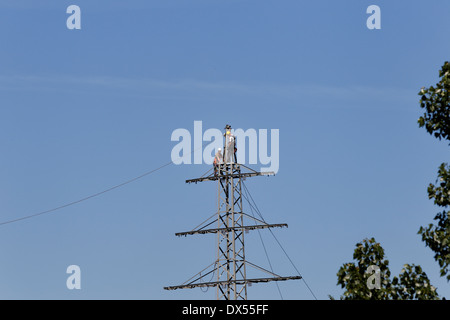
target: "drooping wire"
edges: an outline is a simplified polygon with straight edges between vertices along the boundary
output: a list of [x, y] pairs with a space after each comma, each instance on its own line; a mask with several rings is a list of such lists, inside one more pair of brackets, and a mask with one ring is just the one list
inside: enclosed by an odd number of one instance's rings
[[[161, 166], [146, 172], [138, 176], [116, 185], [99, 192], [90, 195], [85, 197], [62, 205], [51, 209], [13, 219], [1, 222], [0, 221], [0, 226], [17, 222], [24, 220], [29, 219], [54, 212], [59, 210], [85, 201], [99, 196], [116, 189], [131, 183], [142, 178], [158, 171], [170, 165], [174, 164], [174, 160], [173, 160]], [[187, 155], [191, 154], [200, 149], [202, 149], [205, 143], [203, 145], [193, 150], [189, 153]]]
[[[214, 277], [216, 270], [216, 266], [217, 262], [215, 262], [214, 265], [211, 277], [209, 281], [207, 282], [211, 282]], [[209, 286], [206, 286], [206, 288], [204, 291], [202, 287], [200, 287], [200, 288], [203, 293], [207, 293], [209, 289]], [[200, 280], [201, 284], [203, 282], [203, 280], [202, 282], [203, 276]], [[201, 276], [201, 271], [200, 274]]]
[[[258, 234], [264, 250], [271, 272], [274, 273], [274, 272], [271, 261], [268, 254], [267, 250], [260, 231], [261, 230], [257, 229]], [[242, 195], [246, 199], [250, 206], [251, 215], [255, 218], [254, 211], [253, 207], [247, 195], [247, 191], [245, 187], [243, 190], [244, 191]], [[278, 282], [275, 282], [278, 291], [280, 295], [281, 300], [285, 300], [283, 298], [283, 296], [279, 286]]]
[[[317, 298], [312, 290], [307, 283], [305, 279], [300, 272], [293, 262], [284, 248], [271, 229], [270, 228], [268, 229], [282, 250], [290, 262], [293, 267], [301, 278], [309, 291], [314, 298], [316, 300], [318, 299]], [[251, 208], [253, 206], [255, 210], [258, 214], [260, 216], [261, 220], [265, 222], [265, 221], [261, 213], [261, 212], [257, 206], [247, 187], [244, 182], [242, 182], [245, 191], [246, 191], [250, 198], [253, 204], [249, 203]]]
[[133, 182], [144, 177], [164, 168], [164, 167], [168, 166], [174, 162], [171, 162], [157, 168], [147, 172], [141, 175], [114, 186], [97, 193], [88, 196], [72, 202], [47, 210], [30, 215], [6, 221], [0, 223], [0, 226], [36, 217], [42, 215], [50, 213], [67, 207], [83, 202], [92, 198], [96, 197], [128, 184]]

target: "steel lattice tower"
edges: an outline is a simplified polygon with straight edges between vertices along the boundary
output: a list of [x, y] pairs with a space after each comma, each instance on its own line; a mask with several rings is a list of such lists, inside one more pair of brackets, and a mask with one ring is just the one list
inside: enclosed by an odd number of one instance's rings
[[241, 173], [239, 164], [225, 164], [221, 174], [226, 178], [218, 180], [218, 212], [217, 217], [218, 225], [218, 229], [226, 231], [217, 232], [217, 251], [216, 270], [217, 282], [226, 281], [224, 286], [217, 286], [217, 295], [218, 299], [223, 298], [236, 300], [240, 298], [247, 299], [247, 283], [236, 283], [237, 278], [246, 279], [245, 251], [244, 240], [243, 208], [242, 203], [242, 186], [240, 176]]
[[[216, 287], [217, 299], [234, 300], [247, 300], [247, 285], [251, 283], [300, 279], [300, 276], [283, 277], [254, 264], [246, 260], [244, 236], [245, 232], [249, 230], [278, 227], [287, 227], [287, 224], [269, 224], [245, 213], [243, 209], [243, 199], [242, 180], [249, 177], [274, 175], [274, 172], [257, 172], [239, 163], [231, 162], [218, 165], [218, 170], [211, 175], [195, 179], [186, 180], [186, 183], [196, 183], [206, 181], [218, 181], [218, 207], [215, 221], [209, 222], [207, 220], [191, 231], [176, 233], [177, 236], [184, 236], [198, 234], [217, 233], [217, 260], [181, 285], [164, 287], [167, 290], [201, 287]], [[269, 274], [269, 277], [247, 279], [247, 267], [254, 268]], [[204, 282], [205, 277], [211, 277], [211, 273], [216, 280]], [[227, 152], [225, 143], [224, 155]], [[218, 228], [210, 228], [215, 224]], [[253, 223], [246, 223], [249, 219]]]

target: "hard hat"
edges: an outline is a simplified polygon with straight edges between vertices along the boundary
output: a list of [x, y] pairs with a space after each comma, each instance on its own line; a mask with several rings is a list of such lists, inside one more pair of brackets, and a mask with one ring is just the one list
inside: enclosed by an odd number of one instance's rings
[[223, 150], [219, 147], [218, 150], [220, 152]]

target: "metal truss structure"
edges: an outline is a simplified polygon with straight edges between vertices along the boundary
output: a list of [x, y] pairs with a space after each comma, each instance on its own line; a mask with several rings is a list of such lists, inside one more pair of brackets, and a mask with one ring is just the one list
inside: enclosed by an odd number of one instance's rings
[[[295, 276], [283, 277], [252, 263], [246, 259], [245, 250], [244, 234], [250, 230], [280, 227], [287, 227], [287, 224], [269, 224], [245, 213], [243, 209], [243, 199], [242, 180], [249, 177], [274, 175], [274, 172], [257, 172], [239, 163], [221, 163], [216, 171], [210, 175], [194, 179], [186, 180], [186, 183], [195, 183], [207, 181], [218, 181], [218, 210], [214, 215], [192, 230], [185, 232], [176, 233], [176, 236], [184, 236], [198, 234], [206, 234], [210, 233], [217, 234], [217, 257], [216, 261], [192, 277], [181, 285], [165, 287], [163, 289], [170, 290], [203, 287], [217, 287], [217, 300], [247, 300], [247, 285], [254, 283], [300, 279], [302, 276]], [[268, 275], [267, 277], [255, 278], [247, 278], [247, 271], [250, 268], [256, 269]], [[216, 220], [210, 221], [214, 216]], [[205, 278], [210, 280], [205, 282]], [[209, 281], [215, 278], [215, 281]]]

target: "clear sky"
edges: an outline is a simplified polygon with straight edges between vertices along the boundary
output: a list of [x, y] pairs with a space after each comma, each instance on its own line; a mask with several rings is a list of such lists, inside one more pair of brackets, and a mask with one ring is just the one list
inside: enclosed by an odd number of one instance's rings
[[[405, 263], [420, 264], [442, 296], [450, 298], [450, 284], [439, 276], [439, 267], [417, 233], [419, 227], [431, 223], [438, 210], [427, 197], [427, 185], [435, 180], [439, 164], [449, 160], [450, 147], [428, 135], [416, 122], [421, 113], [417, 91], [438, 81], [438, 70], [450, 56], [450, 2], [446, 0], [418, 1], [350, 0], [346, 1], [174, 0], [168, 1], [0, 0], [0, 222], [50, 209], [96, 193], [171, 161], [171, 132], [180, 127], [192, 132], [195, 119], [203, 122], [203, 128], [223, 128], [228, 122], [235, 128], [280, 129], [279, 173], [274, 177], [248, 178], [246, 184], [268, 223], [287, 223], [290, 228], [273, 231], [319, 300], [344, 293], [336, 284], [338, 267], [352, 260], [355, 243], [372, 236], [383, 245], [393, 275], [398, 275]], [[36, 218], [0, 226], [0, 299], [215, 299], [215, 291], [188, 290], [166, 291], [162, 287], [182, 283], [215, 260], [215, 235], [200, 235], [177, 239], [173, 233], [189, 230], [215, 212], [217, 187], [213, 181], [189, 186], [183, 181], [203, 175], [209, 165], [171, 165], [135, 182], [79, 204]], [[297, 274], [268, 231], [261, 231], [275, 272], [285, 275]], [[257, 232], [246, 234], [248, 260], [269, 268]], [[279, 283], [284, 299], [313, 299], [302, 280]], [[280, 299], [275, 283], [253, 285], [248, 292], [250, 299]], [[66, 267], [75, 264], [81, 267], [81, 290], [66, 289]], [[66, 28], [67, 7], [73, 3], [81, 7], [81, 31]], [[381, 30], [368, 30], [366, 7], [374, 4], [381, 8]]]

